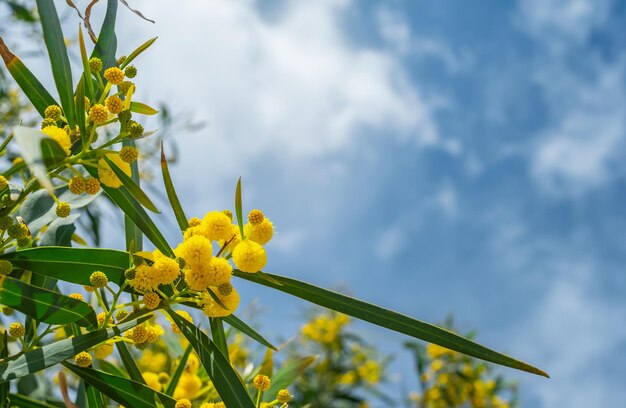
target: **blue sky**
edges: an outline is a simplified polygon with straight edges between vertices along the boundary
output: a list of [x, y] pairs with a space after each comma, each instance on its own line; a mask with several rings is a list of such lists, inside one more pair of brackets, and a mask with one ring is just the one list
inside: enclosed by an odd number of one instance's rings
[[[160, 97], [182, 110], [191, 111], [208, 126], [200, 132], [176, 135], [182, 161], [173, 172], [190, 214], [230, 205], [236, 176], [243, 175], [246, 205], [265, 209], [278, 227], [278, 236], [271, 246], [268, 270], [328, 286], [342, 286], [357, 296], [428, 321], [441, 321], [451, 312], [463, 329], [478, 329], [480, 341], [543, 367], [554, 377], [548, 380], [508, 371], [521, 382], [524, 406], [549, 407], [617, 406], [626, 402], [626, 392], [619, 380], [626, 375], [626, 341], [623, 268], [626, 244], [624, 236], [626, 101], [625, 5], [610, 1], [566, 0], [511, 2], [365, 2], [331, 0], [316, 2], [184, 2], [172, 8], [146, 2], [135, 5], [158, 23], [153, 26], [122, 10], [123, 38], [135, 38], [134, 44], [155, 33], [161, 38], [141, 62], [140, 90], [148, 101]], [[244, 298], [261, 302], [268, 314], [263, 327], [274, 332], [278, 320], [297, 328], [303, 304], [244, 284]], [[404, 337], [363, 325], [360, 330], [399, 356], [393, 368], [402, 374], [410, 371], [400, 347]]]
[[[207, 124], [200, 132], [174, 132], [181, 160], [172, 172], [189, 215], [230, 206], [237, 176], [243, 176], [245, 206], [262, 208], [274, 221], [279, 232], [270, 246], [268, 270], [329, 287], [341, 286], [359, 297], [428, 321], [441, 321], [451, 312], [463, 329], [478, 329], [478, 341], [545, 368], [554, 378], [547, 380], [508, 370], [522, 385], [523, 407], [621, 406], [626, 402], [626, 365], [625, 252], [626, 146], [626, 4], [608, 0], [534, 0], [514, 2], [417, 1], [361, 2], [346, 0], [307, 2], [213, 0], [209, 2], [179, 2], [174, 6], [144, 1], [132, 5], [157, 22], [153, 26], [120, 7], [120, 50], [127, 53], [150, 36], [159, 35], [159, 41], [139, 61], [138, 92], [146, 102], [163, 101]], [[287, 337], [298, 327], [304, 304], [242, 283], [243, 299], [263, 304], [268, 318], [259, 319], [268, 332], [276, 332], [279, 320]], [[398, 356], [393, 371], [409, 374], [408, 356], [400, 348], [405, 338], [364, 324], [358, 329]], [[119, 246], [119, 240], [108, 239], [110, 246]]]

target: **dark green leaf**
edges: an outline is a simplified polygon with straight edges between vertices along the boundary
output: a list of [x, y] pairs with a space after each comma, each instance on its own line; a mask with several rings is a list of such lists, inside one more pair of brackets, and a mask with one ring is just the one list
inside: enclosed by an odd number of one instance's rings
[[269, 402], [274, 399], [279, 390], [288, 388], [306, 369], [309, 366], [316, 360], [317, 356], [308, 356], [289, 361], [288, 361], [278, 370], [271, 376], [270, 389], [264, 393], [264, 400]]
[[[82, 80], [87, 84], [84, 88], [89, 99], [93, 99], [95, 95], [94, 87], [85, 44], [81, 27], [79, 27], [79, 36], [78, 34], [81, 60], [83, 67], [83, 71]], [[82, 106], [84, 111], [84, 102], [77, 104], [77, 111], [80, 105]], [[81, 128], [81, 135], [85, 135]], [[80, 120], [79, 123], [80, 126]]]
[[[126, 250], [132, 253], [143, 250], [143, 233], [126, 214], [124, 217], [126, 244]], [[131, 177], [133, 181], [135, 181], [138, 186], [140, 185], [140, 179], [138, 162], [136, 159], [131, 165]], [[124, 147], [125, 146], [137, 147], [134, 140], [125, 139], [123, 142]]]
[[71, 246], [72, 236], [76, 229], [74, 223], [80, 216], [80, 214], [73, 214], [66, 218], [58, 218], [53, 221], [41, 236], [38, 243], [39, 246]]
[[87, 398], [87, 406], [90, 408], [100, 408], [105, 406], [102, 395], [97, 389], [89, 384], [85, 384], [85, 391]]
[[170, 380], [165, 391], [166, 395], [172, 396], [174, 392], [180, 378], [185, 369], [186, 363], [190, 354], [193, 348], [190, 344], [186, 349], [178, 364], [175, 371]]
[[161, 166], [164, 183], [168, 198], [181, 231], [184, 231], [189, 228], [188, 220], [184, 212], [172, 181], [164, 151], [163, 142], [161, 142]]
[[75, 116], [73, 88], [71, 69], [61, 25], [53, 1], [47, 0], [36, 0], [43, 32], [44, 39], [48, 52], [54, 79], [64, 112], [66, 118], [71, 129], [76, 125]]
[[218, 348], [230, 363], [230, 358], [225, 334], [222, 322], [220, 318], [209, 318], [211, 330], [213, 341]]
[[117, 39], [115, 33], [116, 16], [118, 4], [118, 0], [108, 0], [106, 13], [98, 38], [97, 42], [93, 51], [91, 57], [97, 57], [101, 59], [105, 69], [116, 65], [116, 59]]
[[548, 377], [547, 373], [528, 364], [492, 350], [449, 331], [434, 325], [420, 321], [390, 310], [334, 292], [323, 289], [294, 279], [272, 274], [265, 274], [281, 284], [281, 286], [252, 274], [235, 271], [235, 276], [276, 289], [319, 305], [398, 332], [445, 347], [452, 350], [487, 361], [539, 375]]
[[276, 351], [277, 351], [277, 348], [262, 336], [235, 315], [231, 313], [231, 315], [224, 317], [223, 320], [232, 327], [256, 341], [263, 345]]
[[107, 157], [103, 155], [103, 157], [111, 169], [130, 193], [135, 199], [145, 207], [150, 210], [156, 213], [160, 213], [156, 207], [145, 193], [138, 184], [113, 162]]
[[[0, 408], [9, 408], [9, 399], [10, 385], [9, 381], [4, 383], [0, 384]], [[8, 356], [8, 336], [6, 331], [2, 330], [0, 333], [0, 359], [6, 359]]]
[[83, 75], [79, 81], [76, 91], [76, 102], [75, 100], [76, 117], [82, 141], [83, 135], [87, 136], [87, 129], [85, 125], [85, 76]]
[[0, 303], [13, 308], [38, 321], [54, 325], [62, 325], [68, 323], [75, 323], [81, 326], [92, 328], [97, 328], [97, 321], [95, 312], [90, 305], [83, 301], [71, 298], [62, 294], [33, 286], [19, 280], [9, 277], [3, 277], [0, 281]]
[[116, 346], [120, 355], [121, 360], [130, 378], [135, 381], [141, 383], [145, 383], [142, 375], [140, 370], [137, 365], [133, 356], [132, 356], [125, 343], [121, 342], [117, 342]]
[[15, 80], [18, 85], [43, 118], [44, 114], [46, 108], [51, 105], [57, 105], [56, 101], [44, 87], [41, 83], [23, 63], [20, 59], [9, 51], [1, 37], [0, 38], [0, 54], [8, 70]]
[[139, 102], [135, 102], [133, 101], [130, 106], [130, 110], [133, 112], [145, 115], [154, 115], [158, 113], [158, 110], [155, 109], [143, 103]]
[[158, 396], [166, 408], [174, 408], [176, 401], [164, 394], [158, 392], [141, 383], [90, 368], [82, 368], [69, 363], [62, 364], [108, 397], [125, 406], [135, 408], [154, 408], [154, 396]]
[[240, 231], [241, 236], [242, 240], [244, 236], [243, 227], [244, 227], [243, 222], [242, 203], [241, 180], [241, 176], [238, 180], [236, 187], [235, 202], [236, 217]]
[[11, 394], [9, 398], [10, 398], [11, 406], [16, 406], [20, 408], [55, 408], [55, 406], [33, 399], [27, 397], [23, 395]]
[[95, 271], [100, 271], [106, 274], [110, 282], [120, 285], [124, 279], [124, 273], [129, 264], [128, 252], [108, 249], [88, 248], [53, 247], [39, 247], [1, 255], [0, 258], [11, 261], [14, 267], [29, 270], [35, 273], [61, 280], [82, 285], [90, 285], [89, 277]]
[[99, 330], [75, 337], [68, 338], [27, 352], [16, 358], [0, 364], [0, 382], [8, 381], [34, 373], [55, 365], [68, 359], [72, 358], [77, 354], [103, 342], [114, 336], [119, 336], [125, 331], [148, 319], [146, 318], [129, 322], [123, 323], [113, 327]]
[[242, 382], [238, 374], [213, 342], [197, 327], [186, 320], [170, 309], [167, 309], [167, 312], [197, 353], [201, 362], [223, 402], [229, 407], [248, 408], [254, 408], [255, 406], [250, 397], [245, 386]]

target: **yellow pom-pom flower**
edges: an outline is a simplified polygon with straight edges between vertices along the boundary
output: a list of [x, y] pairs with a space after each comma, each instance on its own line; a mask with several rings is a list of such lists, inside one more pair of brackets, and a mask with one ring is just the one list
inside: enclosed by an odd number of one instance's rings
[[232, 274], [232, 268], [226, 259], [222, 258], [211, 257], [208, 263], [199, 265], [185, 269], [185, 280], [190, 288], [194, 290], [201, 291], [210, 286], [218, 286], [223, 284], [229, 282]]
[[79, 353], [75, 356], [75, 363], [80, 367], [84, 368], [89, 367], [92, 363], [92, 358], [90, 354], [84, 351]]
[[225, 296], [221, 295], [215, 288], [212, 288], [216, 296], [226, 308], [226, 309], [216, 302], [208, 292], [202, 294], [202, 304], [204, 313], [209, 317], [225, 317], [230, 315], [236, 311], [240, 301], [240, 297], [238, 293], [234, 288], [229, 295]]
[[94, 288], [100, 288], [105, 287], [108, 283], [108, 279], [107, 275], [100, 271], [96, 271], [91, 274], [90, 278], [90, 282]]
[[231, 227], [232, 223], [228, 216], [222, 212], [217, 211], [213, 211], [206, 214], [202, 221], [202, 225], [204, 226], [207, 236], [211, 240], [226, 240], [230, 238]]
[[96, 57], [91, 57], [88, 62], [89, 66], [91, 72], [96, 73], [101, 71], [103, 66], [102, 61], [101, 59]]
[[272, 222], [268, 219], [264, 218], [261, 222], [255, 225], [251, 223], [249, 223], [244, 226], [244, 234], [246, 238], [262, 245], [266, 244], [272, 239], [274, 234], [274, 230]]
[[[103, 326], [107, 314], [106, 312], [102, 312], [97, 315], [98, 326]], [[112, 317], [109, 317], [109, 319], [108, 324], [111, 325], [113, 324], [113, 320]]]
[[128, 316], [128, 311], [124, 309], [120, 309], [116, 311], [115, 315], [115, 319], [118, 321], [122, 320]]
[[255, 273], [261, 270], [266, 265], [267, 259], [264, 248], [256, 242], [249, 240], [244, 240], [237, 245], [233, 251], [232, 258], [237, 268], [243, 272], [251, 273]]
[[100, 183], [97, 178], [90, 177], [85, 180], [85, 192], [90, 195], [94, 195], [98, 193], [100, 189]]
[[180, 244], [177, 250], [177, 255], [181, 257], [185, 260], [186, 265], [192, 268], [210, 262], [212, 255], [213, 248], [210, 240], [202, 235], [194, 235]]
[[106, 69], [104, 73], [104, 78], [112, 84], [114, 85], [118, 85], [122, 83], [124, 79], [124, 75], [125, 76], [123, 71], [117, 67], [112, 67], [107, 69]]
[[282, 389], [278, 391], [276, 398], [277, 401], [282, 404], [287, 403], [291, 400], [291, 395], [287, 389]]
[[25, 333], [25, 329], [23, 325], [21, 323], [17, 322], [12, 322], [9, 327], [8, 332], [10, 336], [15, 338], [19, 338], [23, 337]]
[[[175, 408], [192, 408], [192, 405], [190, 400], [185, 398], [182, 398], [177, 401], [175, 405]], [[174, 397], [176, 400], [176, 394], [175, 392]]]
[[[183, 310], [179, 310], [175, 312], [181, 317], [189, 322], [193, 324], [194, 322], [192, 316], [187, 312]], [[181, 334], [181, 332], [179, 328], [174, 321], [170, 320], [171, 324], [172, 331], [177, 334]]]
[[173, 395], [174, 399], [186, 398], [189, 399], [195, 399], [200, 391], [202, 387], [202, 382], [199, 376], [195, 374], [183, 373], [180, 378]]
[[52, 126], [47, 126], [42, 129], [43, 133], [56, 141], [61, 147], [68, 156], [70, 154], [71, 142], [70, 136], [62, 129]]
[[113, 95], [108, 97], [105, 101], [105, 105], [108, 111], [112, 114], [117, 114], [121, 112], [123, 108], [123, 102], [117, 95]]
[[161, 325], [156, 324], [152, 324], [146, 323], [146, 330], [147, 334], [146, 341], [148, 343], [153, 343], [157, 341], [159, 337], [160, 336], [164, 334], [164, 330]]
[[138, 159], [138, 149], [132, 146], [125, 146], [120, 150], [119, 155], [123, 161], [127, 163], [131, 163]]
[[62, 111], [60, 107], [57, 105], [50, 105], [44, 110], [44, 115], [46, 119], [51, 119], [55, 121], [59, 121], [62, 115]]
[[85, 179], [81, 176], [74, 176], [69, 180], [68, 185], [68, 189], [74, 194], [78, 195], [84, 192], [85, 192]]
[[100, 124], [106, 122], [108, 118], [108, 110], [104, 105], [100, 104], [94, 104], [89, 110], [89, 119], [96, 124]]
[[130, 332], [129, 337], [135, 344], [145, 343], [148, 337], [148, 331], [147, 331], [145, 326], [143, 325], [139, 325], [141, 326], [137, 326], [127, 332]]
[[113, 343], [108, 343], [108, 342], [99, 346], [94, 349], [94, 354], [97, 359], [101, 359], [101, 360], [105, 359], [112, 354], [114, 350], [114, 346]]
[[153, 372], [148, 371], [141, 374], [147, 386], [153, 389], [159, 393], [162, 389], [162, 384], [159, 380], [159, 376], [158, 374]]
[[[100, 182], [109, 187], [115, 188], [119, 188], [123, 184], [120, 180], [112, 170], [111, 168], [104, 158], [103, 156], [98, 163], [98, 174]], [[106, 155], [109, 160], [126, 174], [126, 175], [131, 176], [131, 168], [129, 164], [123, 161], [118, 154], [110, 153]]]
[[152, 266], [154, 280], [159, 284], [166, 285], [172, 284], [177, 277], [178, 277], [180, 273], [180, 269], [179, 265], [177, 261], [171, 258], [167, 257], [161, 257], [157, 258]]
[[248, 217], [248, 221], [253, 225], [257, 225], [261, 223], [264, 219], [264, 215], [261, 210], [255, 209], [254, 209], [249, 212]]
[[159, 305], [161, 301], [160, 297], [157, 293], [151, 292], [144, 294], [143, 299], [144, 304], [146, 308], [152, 310], [156, 309]]
[[254, 387], [261, 391], [267, 391], [269, 388], [271, 383], [270, 378], [265, 375], [259, 374], [254, 377], [253, 381]]
[[69, 295], [69, 297], [77, 300], [84, 301], [86, 301], [85, 300], [82, 294], [78, 293], [73, 293]]
[[159, 283], [155, 278], [152, 267], [145, 265], [140, 265], [135, 268], [135, 277], [131, 280], [129, 282], [132, 287], [141, 292], [150, 292], [158, 287]]
[[0, 176], [0, 191], [8, 186], [8, 181], [5, 176]]
[[66, 218], [70, 215], [71, 211], [71, 206], [66, 202], [58, 202], [57, 206], [55, 211], [57, 216], [61, 218]]
[[189, 227], [196, 227], [201, 225], [201, 221], [200, 219], [196, 217], [193, 217], [188, 220]]

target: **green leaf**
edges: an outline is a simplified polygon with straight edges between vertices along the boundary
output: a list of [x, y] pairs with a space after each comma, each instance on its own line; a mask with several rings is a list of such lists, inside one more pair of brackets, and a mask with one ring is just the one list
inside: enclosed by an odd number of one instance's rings
[[92, 329], [97, 328], [97, 321], [95, 312], [89, 304], [83, 301], [71, 298], [62, 294], [36, 287], [16, 279], [7, 276], [0, 279], [0, 303], [13, 308], [38, 321], [54, 325], [62, 325], [68, 323], [74, 323]]
[[133, 381], [141, 383], [145, 383], [145, 380], [144, 380], [140, 370], [137, 365], [133, 356], [132, 356], [125, 343], [121, 342], [117, 342], [116, 346], [123, 364], [129, 376]]
[[103, 157], [111, 169], [134, 198], [145, 207], [151, 211], [158, 213], [160, 213], [156, 207], [145, 193], [135, 181], [130, 177], [105, 155]]
[[101, 59], [103, 63], [103, 68], [108, 68], [116, 65], [116, 59], [117, 39], [115, 33], [116, 16], [118, 4], [118, 0], [108, 0], [106, 13], [96, 44], [90, 57], [97, 57]]
[[14, 128], [14, 138], [20, 149], [23, 157], [31, 172], [38, 180], [43, 187], [47, 189], [49, 193], [53, 193], [53, 186], [47, 174], [47, 169], [54, 167], [63, 161], [67, 156], [65, 152], [55, 140], [42, 133], [40, 129], [18, 126]]
[[89, 384], [85, 384], [85, 390], [87, 398], [87, 406], [90, 408], [100, 408], [105, 406], [102, 395], [97, 389]]
[[184, 371], [188, 358], [193, 348], [190, 344], [186, 349], [177, 366], [175, 371], [170, 380], [165, 391], [166, 395], [172, 396], [178, 383], [181, 376]]
[[110, 328], [95, 331], [82, 335], [58, 341], [54, 343], [46, 345], [41, 348], [32, 350], [25, 353], [16, 358], [0, 364], [0, 382], [5, 382], [31, 374], [48, 368], [73, 357], [77, 354], [99, 344], [114, 336], [119, 336], [125, 331], [148, 319], [148, 316], [146, 318], [120, 324]]
[[[82, 79], [86, 84], [86, 94], [91, 100], [95, 95], [94, 87], [90, 68], [83, 35], [82, 27], [79, 26], [78, 37], [81, 57], [81, 61], [83, 66], [83, 72]], [[77, 104], [77, 113], [79, 106], [82, 106], [84, 112], [84, 102]], [[81, 128], [81, 135], [84, 134]], [[79, 119], [79, 125], [81, 123]]]
[[272, 274], [265, 274], [282, 285], [281, 286], [252, 274], [235, 271], [235, 276], [276, 289], [319, 305], [357, 318], [391, 330], [433, 343], [452, 350], [487, 361], [543, 376], [548, 377], [548, 374], [541, 370], [528, 364], [492, 350], [449, 331], [434, 325], [420, 321], [390, 310], [356, 299], [290, 278]]
[[124, 282], [124, 273], [129, 264], [128, 252], [108, 249], [88, 248], [54, 247], [39, 247], [0, 255], [1, 259], [9, 260], [15, 267], [32, 271], [34, 273], [61, 280], [82, 285], [91, 285], [89, 278], [94, 271], [100, 271], [106, 274], [110, 282], [120, 285]]
[[232, 313], [231, 315], [224, 317], [223, 320], [232, 327], [256, 341], [265, 346], [275, 351], [279, 350], [272, 344], [252, 328]]
[[132, 101], [130, 105], [130, 109], [131, 111], [139, 114], [148, 115], [154, 115], [158, 113], [158, 110], [155, 109], [145, 104], [140, 102], [136, 102]]
[[238, 180], [236, 187], [235, 202], [236, 217], [240, 231], [241, 237], [243, 240], [244, 236], [243, 228], [244, 228], [243, 222], [242, 203], [241, 180], [241, 176]]
[[76, 229], [74, 223], [80, 216], [80, 214], [73, 214], [66, 218], [58, 218], [52, 222], [39, 239], [38, 246], [71, 246], [72, 237]]
[[219, 318], [209, 318], [211, 330], [213, 341], [218, 348], [230, 363], [230, 359], [226, 337], [221, 319]]
[[[125, 213], [124, 220], [126, 243], [126, 249], [131, 253], [143, 250], [143, 233]], [[139, 187], [140, 183], [139, 169], [137, 159], [134, 162], [130, 164], [131, 168], [131, 178]], [[123, 142], [123, 146], [127, 146], [136, 147], [136, 144], [134, 140], [125, 139]]]
[[55, 406], [21, 395], [15, 394], [11, 394], [9, 397], [11, 402], [10, 406], [16, 406], [20, 408], [56, 408]]
[[306, 357], [298, 358], [294, 360], [288, 361], [278, 370], [274, 374], [271, 378], [270, 386], [269, 390], [264, 393], [264, 400], [268, 402], [274, 399], [279, 390], [288, 388], [317, 358], [317, 356], [308, 356]]
[[205, 333], [170, 309], [167, 309], [167, 312], [197, 353], [201, 362], [223, 402], [229, 407], [248, 408], [254, 408], [255, 406], [250, 397], [245, 386], [242, 382], [238, 374], [218, 348], [208, 337]]
[[174, 408], [176, 401], [164, 394], [160, 393], [145, 385], [128, 379], [110, 374], [91, 368], [82, 368], [76, 365], [68, 363], [64, 363], [63, 365], [105, 395], [117, 402], [127, 407], [140, 408], [154, 408], [154, 396], [158, 396], [166, 408]]
[[20, 88], [43, 118], [44, 114], [46, 108], [51, 105], [59, 105], [41, 83], [23, 63], [23, 62], [8, 49], [0, 36], [0, 54], [8, 70]]
[[81, 144], [83, 139], [87, 134], [87, 129], [85, 123], [86, 114], [85, 113], [85, 76], [83, 75], [79, 81], [76, 90], [76, 102], [75, 100], [76, 118], [80, 132], [81, 140]]
[[[9, 381], [4, 383], [0, 384], [0, 408], [9, 408], [9, 399], [10, 385]], [[0, 333], [0, 359], [6, 359], [8, 356], [8, 336], [6, 331], [3, 329]]]
[[184, 231], [189, 228], [188, 220], [184, 212], [173, 184], [169, 170], [168, 163], [164, 151], [163, 142], [161, 142], [161, 166], [163, 178], [167, 196], [181, 231]]
[[129, 54], [122, 64], [120, 64], [120, 68], [123, 69], [127, 66], [138, 56], [142, 53], [154, 43], [157, 39], [157, 37], [154, 37], [141, 45], [131, 53]]
[[71, 67], [68, 56], [64, 37], [59, 19], [53, 1], [47, 0], [38, 0], [36, 1], [41, 23], [44, 39], [48, 52], [54, 79], [64, 112], [66, 118], [71, 129], [76, 125], [74, 101]]
[[[173, 251], [160, 231], [145, 211], [132, 196], [124, 186], [117, 188], [113, 188], [102, 185], [103, 190], [111, 199], [128, 217], [164, 255], [174, 257]], [[91, 167], [86, 170], [93, 176], [97, 178], [97, 170]]]

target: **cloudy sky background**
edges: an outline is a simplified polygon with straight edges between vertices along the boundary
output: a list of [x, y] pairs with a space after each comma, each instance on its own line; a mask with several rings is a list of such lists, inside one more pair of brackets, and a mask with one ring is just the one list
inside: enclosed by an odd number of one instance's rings
[[[509, 370], [505, 373], [521, 382], [523, 407], [559, 407], [622, 406], [626, 401], [625, 261], [626, 137], [626, 3], [607, 0], [537, 0], [513, 2], [417, 1], [362, 2], [343, 0], [306, 2], [230, 0], [155, 2], [137, 0], [131, 4], [157, 23], [147, 23], [120, 6], [119, 53], [127, 53], [151, 36], [160, 36], [153, 48], [138, 60], [138, 93], [146, 103], [166, 102], [175, 112], [190, 113], [206, 126], [198, 132], [172, 131], [181, 161], [171, 170], [188, 215], [201, 215], [210, 209], [231, 207], [236, 178], [244, 177], [244, 206], [263, 208], [279, 230], [269, 249], [268, 271], [288, 275], [327, 287], [341, 286], [356, 296], [428, 321], [441, 321], [451, 312], [463, 330], [478, 329], [478, 341], [540, 366], [554, 377], [548, 380]], [[240, 283], [243, 299], [260, 303], [266, 314], [258, 317], [264, 331], [290, 336], [300, 324], [305, 304], [257, 287]], [[404, 384], [413, 388], [409, 355], [400, 348], [405, 337], [362, 324], [358, 329], [397, 357], [392, 371], [405, 375]], [[106, 245], [121, 246], [111, 233]], [[175, 244], [176, 232], [172, 227], [167, 235]]]

